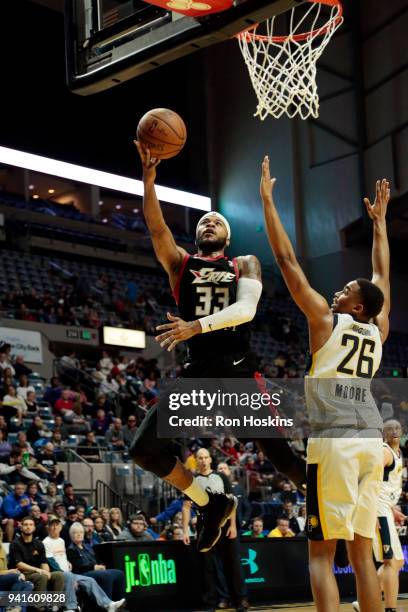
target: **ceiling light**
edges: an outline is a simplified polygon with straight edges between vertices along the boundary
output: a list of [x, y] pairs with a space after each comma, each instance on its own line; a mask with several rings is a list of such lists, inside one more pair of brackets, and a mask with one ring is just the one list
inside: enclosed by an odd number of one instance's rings
[[115, 207], [116, 210], [121, 210], [122, 206], [119, 204], [118, 203]]
[[48, 188], [48, 192], [49, 194], [53, 194], [55, 193], [55, 189], [50, 188], [49, 190]]
[[133, 213], [137, 214], [139, 211], [139, 209], [135, 208], [133, 209]]
[[[143, 197], [144, 189], [142, 181], [73, 164], [1, 146], [0, 147], [0, 162], [6, 164], [71, 180], [85, 183], [116, 191], [123, 192]], [[211, 211], [211, 198], [162, 186], [156, 185], [156, 191], [158, 199], [165, 202], [205, 211]]]
[[35, 194], [31, 197], [33, 197], [33, 199], [39, 199], [40, 196], [37, 194]]
[[34, 185], [32, 184], [31, 183], [28, 187], [29, 190], [33, 190], [34, 189]]

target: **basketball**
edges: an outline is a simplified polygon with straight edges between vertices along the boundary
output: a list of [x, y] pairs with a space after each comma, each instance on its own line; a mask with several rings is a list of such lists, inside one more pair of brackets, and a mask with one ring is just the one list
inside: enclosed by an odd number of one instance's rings
[[137, 129], [137, 138], [145, 148], [149, 148], [152, 157], [160, 159], [166, 159], [171, 158], [178, 154], [184, 146], [187, 138], [187, 133], [185, 124], [183, 120], [178, 114], [171, 110], [163, 108], [157, 108], [147, 112], [140, 120]]

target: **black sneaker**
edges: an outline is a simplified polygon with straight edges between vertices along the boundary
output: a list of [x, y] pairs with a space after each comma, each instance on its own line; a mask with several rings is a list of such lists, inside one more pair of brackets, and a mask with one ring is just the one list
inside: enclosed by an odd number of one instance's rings
[[197, 542], [197, 547], [199, 552], [208, 552], [217, 542], [221, 535], [221, 530], [237, 506], [238, 502], [237, 498], [230, 494], [216, 493], [208, 492], [209, 498], [208, 504], [199, 509], [203, 524]]

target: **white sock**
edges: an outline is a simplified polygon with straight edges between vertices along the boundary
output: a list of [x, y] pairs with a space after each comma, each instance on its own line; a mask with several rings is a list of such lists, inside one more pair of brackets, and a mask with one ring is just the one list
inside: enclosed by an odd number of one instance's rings
[[191, 485], [186, 489], [182, 492], [185, 494], [194, 502], [199, 506], [203, 506], [207, 505], [209, 501], [209, 497], [207, 492], [200, 486], [198, 482], [194, 479]]

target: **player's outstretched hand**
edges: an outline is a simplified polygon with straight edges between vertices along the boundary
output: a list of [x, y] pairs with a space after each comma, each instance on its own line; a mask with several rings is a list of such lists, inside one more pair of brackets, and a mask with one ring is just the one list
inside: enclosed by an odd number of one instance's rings
[[394, 507], [393, 510], [394, 519], [396, 524], [401, 526], [404, 525], [407, 518], [408, 517], [401, 512], [401, 511]]
[[187, 340], [196, 335], [201, 333], [202, 329], [199, 321], [194, 321], [188, 322], [167, 312], [167, 317], [170, 322], [156, 327], [157, 330], [167, 330], [155, 337], [155, 340], [160, 343], [161, 347], [165, 348], [169, 351], [173, 350], [178, 343]]
[[154, 180], [156, 176], [156, 168], [160, 162], [160, 160], [156, 158], [151, 156], [149, 149], [144, 147], [140, 141], [134, 140], [134, 143], [137, 149], [142, 163], [144, 180], [145, 179], [149, 178]]
[[265, 156], [262, 163], [262, 172], [260, 186], [260, 194], [263, 201], [267, 200], [271, 198], [274, 185], [276, 181], [276, 178], [271, 178], [270, 174], [270, 170], [269, 157]]
[[390, 197], [390, 188], [389, 183], [387, 179], [383, 179], [382, 181], [376, 181], [376, 193], [374, 203], [373, 205], [368, 198], [364, 198], [364, 202], [369, 216], [373, 221], [384, 220], [385, 218]]

